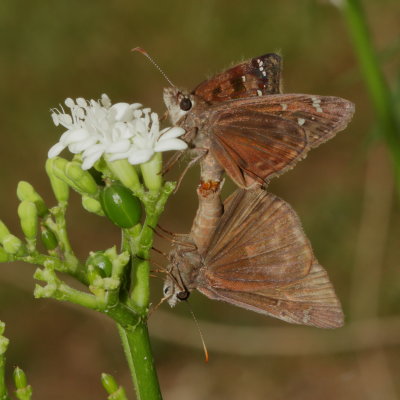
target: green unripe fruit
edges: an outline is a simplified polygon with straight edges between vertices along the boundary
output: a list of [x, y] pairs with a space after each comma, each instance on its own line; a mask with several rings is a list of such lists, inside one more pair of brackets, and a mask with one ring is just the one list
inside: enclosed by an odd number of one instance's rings
[[108, 257], [101, 251], [96, 252], [92, 253], [91, 254], [87, 260], [86, 263], [87, 266], [92, 265], [100, 276], [104, 278], [106, 277], [110, 277], [112, 273], [112, 263]]
[[35, 239], [37, 235], [38, 225], [38, 214], [37, 209], [34, 203], [30, 201], [26, 200], [20, 203], [18, 209], [18, 213], [20, 220], [22, 230], [26, 238], [31, 240]]
[[101, 205], [106, 216], [117, 226], [123, 228], [131, 228], [139, 222], [141, 218], [142, 209], [140, 200], [132, 194], [130, 190], [120, 184], [113, 184], [103, 189], [100, 196]]
[[43, 244], [47, 250], [54, 250], [58, 245], [58, 241], [54, 233], [45, 227], [41, 227], [41, 239]]

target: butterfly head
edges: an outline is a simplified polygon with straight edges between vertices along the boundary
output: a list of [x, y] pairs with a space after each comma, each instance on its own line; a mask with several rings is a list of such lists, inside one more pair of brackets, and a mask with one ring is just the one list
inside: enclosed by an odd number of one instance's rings
[[173, 278], [172, 276], [168, 276], [164, 281], [163, 292], [164, 296], [167, 298], [168, 304], [172, 307], [174, 307], [178, 301], [183, 301], [188, 299], [190, 295], [189, 290], [181, 286], [178, 281]]
[[184, 118], [187, 113], [194, 107], [195, 103], [194, 96], [186, 92], [182, 91], [175, 87], [169, 87], [164, 89], [164, 102], [167, 108], [171, 121], [174, 125]]

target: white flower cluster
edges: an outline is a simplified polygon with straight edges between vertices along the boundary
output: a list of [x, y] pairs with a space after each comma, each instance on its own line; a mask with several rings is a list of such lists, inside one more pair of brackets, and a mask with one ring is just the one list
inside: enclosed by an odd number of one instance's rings
[[48, 151], [48, 157], [53, 158], [66, 148], [72, 153], [77, 154], [81, 153], [83, 158], [82, 169], [90, 169], [103, 155], [107, 155], [107, 160], [112, 161], [120, 159], [127, 159], [131, 165], [141, 164], [150, 160], [154, 153], [172, 150], [183, 150], [187, 148], [187, 144], [182, 140], [178, 138], [185, 133], [184, 129], [178, 127], [166, 128], [160, 131], [159, 116], [148, 108], [142, 108], [141, 104], [116, 103], [112, 105], [108, 96], [103, 94], [100, 101], [91, 100], [87, 101], [81, 97], [75, 100], [67, 98], [64, 103], [69, 109], [69, 113], [65, 112], [63, 108], [52, 110], [52, 118], [56, 126], [60, 125], [66, 128], [59, 141]]

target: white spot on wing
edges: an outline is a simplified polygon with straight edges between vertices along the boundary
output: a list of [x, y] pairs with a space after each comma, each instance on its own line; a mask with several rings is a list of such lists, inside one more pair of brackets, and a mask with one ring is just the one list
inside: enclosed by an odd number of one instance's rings
[[317, 112], [321, 112], [323, 111], [321, 107], [321, 100], [316, 97], [311, 97], [312, 102], [312, 106], [316, 109]]
[[283, 111], [287, 110], [287, 104], [285, 103], [281, 103], [283, 104], [280, 104], [282, 108], [282, 112]]
[[246, 77], [247, 76], [243, 75], [241, 76], [242, 82], [246, 82]]
[[298, 125], [300, 126], [304, 125], [305, 121], [306, 120], [302, 118], [298, 118]]
[[261, 90], [257, 90], [257, 94], [258, 96], [262, 96], [262, 91]]

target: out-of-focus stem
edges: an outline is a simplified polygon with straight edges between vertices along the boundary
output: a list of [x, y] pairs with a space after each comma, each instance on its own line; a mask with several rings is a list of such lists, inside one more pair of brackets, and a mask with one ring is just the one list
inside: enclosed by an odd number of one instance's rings
[[390, 151], [395, 172], [397, 186], [400, 194], [400, 127], [393, 100], [392, 95], [379, 64], [377, 55], [373, 47], [370, 34], [360, 0], [343, 0], [341, 6], [360, 65], [366, 84], [368, 90], [379, 120], [385, 140]]

